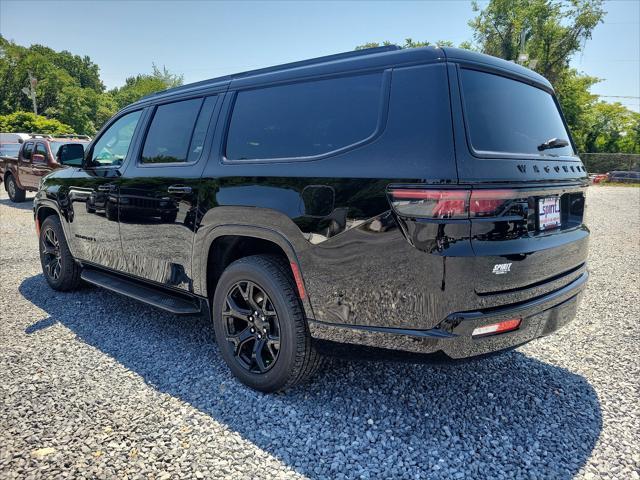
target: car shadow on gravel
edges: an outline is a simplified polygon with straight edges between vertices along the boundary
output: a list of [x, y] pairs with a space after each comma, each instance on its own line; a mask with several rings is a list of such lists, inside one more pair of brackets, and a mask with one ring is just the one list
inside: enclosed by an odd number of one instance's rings
[[176, 317], [105, 291], [91, 288], [68, 294], [52, 294], [41, 274], [24, 280], [19, 289], [22, 295], [49, 315], [27, 328], [27, 333], [46, 336], [48, 327], [59, 322], [76, 334], [79, 340], [93, 346], [142, 377], [150, 387], [189, 403], [300, 473], [313, 478], [487, 478], [512, 477], [535, 478], [572, 478], [587, 460], [603, 427], [597, 394], [583, 377], [515, 351], [463, 364], [439, 365], [333, 360], [313, 381], [285, 394], [265, 395], [253, 391], [234, 381], [218, 353], [208, 319], [198, 317]]
[[26, 198], [25, 201], [17, 203], [12, 202], [9, 198], [4, 198], [0, 199], [0, 204], [5, 206], [10, 207], [21, 210], [33, 210], [33, 197], [30, 198]]

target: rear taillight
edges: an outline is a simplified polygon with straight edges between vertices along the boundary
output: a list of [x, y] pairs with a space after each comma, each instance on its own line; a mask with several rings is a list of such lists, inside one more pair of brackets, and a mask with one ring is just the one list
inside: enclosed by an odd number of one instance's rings
[[526, 194], [510, 189], [473, 190], [461, 189], [436, 189], [414, 188], [390, 188], [389, 193], [393, 207], [397, 213], [404, 216], [437, 219], [455, 219], [475, 217], [498, 216], [502, 214], [513, 201], [526, 197]]
[[436, 218], [468, 218], [469, 191], [465, 190], [445, 190], [423, 189], [395, 188], [389, 191], [393, 207], [399, 214], [413, 217]]
[[515, 190], [498, 190], [492, 189], [490, 190], [475, 190], [471, 192], [469, 209], [471, 217], [498, 216], [513, 200], [521, 198], [523, 194], [519, 193]]

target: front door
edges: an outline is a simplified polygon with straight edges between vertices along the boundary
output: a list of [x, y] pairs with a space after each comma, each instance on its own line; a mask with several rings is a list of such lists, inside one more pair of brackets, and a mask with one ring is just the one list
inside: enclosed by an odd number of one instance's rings
[[35, 142], [31, 141], [27, 141], [24, 146], [21, 154], [19, 155], [17, 165], [19, 182], [22, 187], [31, 187], [32, 179], [32, 158]]
[[135, 149], [143, 110], [137, 110], [123, 115], [113, 120], [100, 136], [90, 145], [85, 157], [83, 168], [74, 173], [68, 193], [70, 217], [69, 224], [74, 255], [79, 259], [116, 270], [122, 270], [122, 252], [118, 221], [118, 191], [123, 171]]
[[214, 120], [217, 116], [217, 95], [195, 98], [157, 105], [149, 115], [150, 119], [139, 153], [129, 164], [120, 182], [119, 199], [120, 230], [124, 259], [123, 266], [126, 273], [159, 283], [165, 286], [192, 291], [191, 257], [197, 219], [197, 201], [201, 175], [207, 158], [213, 132]]
[[31, 173], [29, 180], [29, 187], [38, 188], [40, 180], [46, 175], [52, 171], [50, 165], [51, 159], [46, 144], [42, 142], [37, 142], [32, 156]]

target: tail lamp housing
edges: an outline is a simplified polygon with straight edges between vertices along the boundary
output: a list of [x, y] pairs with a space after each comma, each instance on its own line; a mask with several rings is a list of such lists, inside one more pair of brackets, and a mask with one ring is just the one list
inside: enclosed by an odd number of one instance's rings
[[482, 190], [460, 189], [392, 188], [388, 192], [393, 209], [400, 215], [409, 217], [435, 219], [465, 219], [479, 217], [487, 217], [499, 215], [511, 201], [521, 199], [524, 194], [512, 189], [492, 189]]

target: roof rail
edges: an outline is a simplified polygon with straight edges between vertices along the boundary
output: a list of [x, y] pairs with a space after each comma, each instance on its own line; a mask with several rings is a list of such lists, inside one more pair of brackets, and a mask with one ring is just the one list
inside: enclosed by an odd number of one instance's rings
[[276, 71], [307, 66], [350, 58], [382, 53], [392, 51], [400, 50], [403, 48], [396, 45], [386, 45], [384, 46], [356, 50], [298, 61], [237, 73], [200, 81], [167, 89], [152, 93], [141, 98], [139, 101], [154, 97], [158, 95], [177, 92], [202, 86], [215, 82], [229, 81], [250, 76], [268, 73]]
[[75, 134], [63, 134], [61, 135], [55, 135], [56, 138], [69, 138], [78, 139], [91, 140], [91, 137], [87, 135]]
[[33, 133], [33, 132], [28, 134], [30, 138], [44, 138], [49, 139], [54, 138], [49, 134], [37, 133]]

